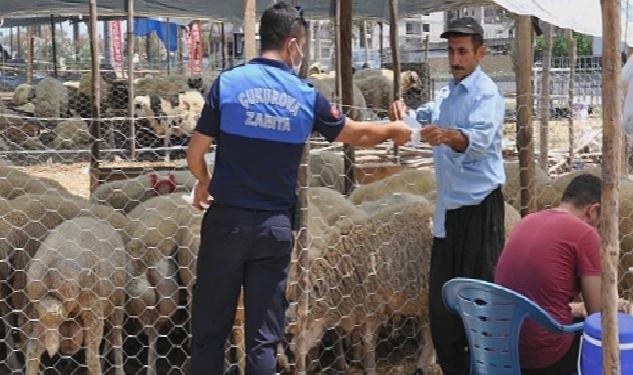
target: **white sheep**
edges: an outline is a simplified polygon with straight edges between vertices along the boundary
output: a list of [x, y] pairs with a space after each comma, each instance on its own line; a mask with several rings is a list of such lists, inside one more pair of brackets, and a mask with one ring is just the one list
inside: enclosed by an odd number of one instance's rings
[[[26, 270], [27, 266], [42, 242], [53, 228], [65, 221], [80, 216], [86, 216], [107, 222], [114, 227], [126, 243], [129, 238], [128, 230], [129, 222], [125, 216], [110, 207], [92, 204], [82, 199], [77, 198], [61, 197], [56, 194], [26, 194], [8, 202], [8, 207], [3, 208], [0, 215], [0, 258], [9, 260], [0, 266], [0, 278], [2, 287], [0, 299], [11, 303], [10, 307], [5, 310], [3, 304], [1, 313], [5, 323], [15, 326], [22, 326], [27, 317], [23, 314], [29, 298], [23, 293], [27, 283], [26, 276]], [[11, 310], [17, 313], [15, 319], [10, 316]]]
[[327, 187], [337, 191], [344, 194], [345, 186], [345, 174], [344, 157], [342, 153], [338, 153], [330, 150], [311, 150], [309, 156], [308, 164], [309, 182], [309, 187]]
[[[97, 203], [107, 205], [124, 212], [130, 212], [139, 204], [153, 197], [164, 194], [176, 192], [190, 192], [193, 188], [195, 179], [189, 171], [173, 171], [169, 172], [160, 172], [145, 174], [134, 178], [109, 182], [101, 185], [91, 194], [91, 201]], [[212, 171], [213, 167], [212, 165], [208, 167]]]
[[55, 137], [52, 143], [52, 148], [59, 150], [84, 149], [89, 149], [93, 143], [93, 138], [89, 131], [87, 124], [82, 120], [70, 120], [61, 122], [56, 126], [54, 131]]
[[0, 196], [10, 200], [26, 193], [43, 194], [56, 194], [60, 196], [71, 196], [69, 192], [58, 182], [44, 177], [38, 177], [30, 175], [17, 168], [10, 166], [0, 166]]
[[[350, 118], [357, 120], [365, 120], [371, 117], [371, 112], [367, 109], [366, 102], [360, 89], [354, 84], [353, 89], [353, 93], [354, 109], [347, 114]], [[335, 91], [334, 87], [335, 83], [334, 77], [324, 74], [316, 74], [309, 77], [310, 82], [327, 98], [333, 98]]]
[[[515, 161], [513, 162], [504, 162], [504, 169], [506, 177], [506, 182], [503, 187], [503, 191], [504, 199], [518, 211], [520, 208], [520, 195], [521, 191], [519, 163]], [[546, 172], [541, 169], [539, 165], [535, 165], [535, 184], [534, 188], [537, 199], [552, 181], [549, 177]]]
[[80, 217], [65, 222], [52, 231], [40, 247], [27, 270], [27, 280], [26, 293], [31, 302], [29, 309], [31, 316], [29, 337], [26, 353], [26, 375], [38, 375], [41, 355], [45, 350], [51, 357], [60, 350], [61, 340], [60, 329], [65, 321], [74, 320], [80, 325], [83, 331], [83, 344], [87, 349], [86, 358], [89, 374], [96, 375], [102, 373], [99, 357], [99, 348], [104, 332], [105, 322], [111, 327], [106, 341], [114, 350], [115, 374], [123, 375], [122, 328], [124, 317], [125, 287], [131, 271], [122, 239], [112, 226], [89, 217]]
[[[298, 373], [307, 370], [306, 356], [310, 348], [318, 342], [328, 328], [340, 327], [348, 336], [360, 328], [363, 341], [363, 355], [365, 372], [375, 375], [375, 339], [379, 323], [389, 316], [418, 316], [422, 322], [428, 321], [428, 273], [432, 239], [430, 223], [433, 207], [415, 198], [413, 202], [405, 202], [389, 206], [384, 210], [380, 210], [364, 222], [359, 222], [343, 235], [335, 228], [325, 230], [325, 241], [314, 242], [310, 250], [309, 293], [307, 315], [299, 314], [297, 310], [306, 307], [296, 303], [292, 304], [288, 315], [296, 317], [294, 323], [289, 326], [289, 332], [295, 336], [294, 351]], [[429, 366], [432, 358], [432, 348], [427, 344], [421, 359], [421, 368]], [[428, 329], [428, 324], [422, 324], [423, 328]], [[424, 337], [430, 337], [426, 330]]]
[[[155, 300], [154, 313], [141, 314], [134, 312], [146, 328], [149, 349], [148, 358], [148, 365], [151, 372], [156, 370], [156, 346], [158, 337], [156, 333], [169, 324], [178, 306], [178, 295], [179, 287], [177, 278], [178, 268], [174, 258], [179, 250], [183, 235], [194, 222], [199, 214], [187, 203], [183, 199], [179, 192], [153, 198], [144, 202], [131, 211], [128, 216], [131, 222], [131, 239], [127, 246], [128, 253], [132, 260], [135, 278], [139, 277], [146, 279], [155, 294], [153, 298], [144, 298], [145, 304]], [[131, 294], [138, 295], [141, 290]]]
[[29, 84], [21, 84], [15, 88], [13, 97], [12, 101], [15, 106], [21, 106], [26, 104], [30, 102], [35, 96], [34, 87]]
[[67, 114], [68, 108], [68, 94], [67, 90], [61, 82], [57, 79], [48, 77], [39, 82], [35, 90], [35, 97], [33, 101], [35, 108], [35, 117], [54, 118], [58, 118]]
[[413, 169], [406, 169], [395, 174], [369, 184], [358, 186], [352, 193], [349, 198], [352, 203], [358, 205], [366, 201], [374, 201], [392, 193], [410, 193], [420, 195], [426, 195], [436, 190], [435, 175], [430, 171], [425, 171]]

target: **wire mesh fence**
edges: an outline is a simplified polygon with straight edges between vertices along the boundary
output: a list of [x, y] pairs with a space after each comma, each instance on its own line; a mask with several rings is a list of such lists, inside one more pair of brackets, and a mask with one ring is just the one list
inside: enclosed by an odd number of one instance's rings
[[[2, 324], [0, 374], [24, 368], [28, 373], [65, 374], [84, 372], [186, 374], [191, 337], [190, 314], [202, 215], [186, 202], [195, 180], [186, 169], [185, 152], [211, 82], [218, 76], [220, 63], [210, 63], [202, 74], [190, 75], [185, 62], [140, 62], [136, 64], [133, 105], [134, 117], [130, 117], [127, 71], [103, 67], [100, 82], [101, 109], [99, 118], [92, 118], [90, 89], [91, 80], [87, 66], [68, 64], [53, 77], [51, 63], [36, 64], [33, 84], [25, 84], [26, 70], [22, 64], [1, 66], [0, 121], [0, 265]], [[391, 143], [355, 149], [353, 193], [345, 195], [346, 168], [343, 145], [312, 136], [308, 164], [308, 244], [295, 252], [289, 282], [286, 338], [278, 350], [279, 372], [405, 374], [420, 368], [436, 373], [428, 319], [428, 273], [432, 240], [431, 225], [436, 190], [431, 147], [424, 142], [395, 149]], [[573, 95], [569, 95], [570, 62], [563, 58], [552, 61], [547, 126], [541, 127], [541, 65], [533, 66], [534, 142], [538, 155], [540, 131], [548, 130], [547, 168], [537, 167], [534, 185], [538, 210], [557, 204], [565, 186], [576, 173], [600, 173], [601, 135], [601, 60], [582, 57], [575, 60]], [[518, 221], [521, 208], [517, 135], [516, 88], [513, 55], [493, 54], [486, 56], [481, 65], [505, 95], [505, 110], [503, 132], [505, 165], [506, 235]], [[393, 90], [393, 70], [357, 68], [354, 75], [354, 106], [343, 106], [342, 111], [356, 120], [385, 121]], [[412, 110], [437, 97], [451, 79], [447, 58], [428, 58], [402, 63], [402, 98]], [[309, 79], [327, 98], [337, 103], [334, 74], [326, 68], [332, 43], [320, 41], [318, 54], [312, 54]], [[244, 373], [244, 313], [240, 306], [226, 349], [226, 373]], [[623, 182], [620, 229], [622, 239], [621, 288], [626, 292], [631, 286], [628, 262], [633, 229], [629, 224], [627, 184]], [[95, 144], [99, 150], [98, 185], [90, 180]], [[311, 43], [332, 34], [324, 20]], [[211, 171], [214, 162], [211, 148], [208, 161]]]

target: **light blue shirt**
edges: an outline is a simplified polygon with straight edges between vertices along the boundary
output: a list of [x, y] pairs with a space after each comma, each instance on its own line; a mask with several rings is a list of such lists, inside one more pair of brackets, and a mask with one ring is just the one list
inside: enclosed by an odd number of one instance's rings
[[447, 210], [481, 203], [487, 195], [505, 182], [502, 153], [502, 138], [504, 111], [504, 99], [496, 85], [478, 66], [472, 73], [457, 84], [452, 80], [448, 87], [442, 89], [436, 101], [430, 102], [418, 109], [417, 118], [423, 122], [435, 124], [443, 128], [460, 130], [469, 140], [468, 148], [462, 154], [445, 145], [433, 147], [433, 155], [438, 193], [433, 228], [434, 237], [446, 238], [445, 222]]

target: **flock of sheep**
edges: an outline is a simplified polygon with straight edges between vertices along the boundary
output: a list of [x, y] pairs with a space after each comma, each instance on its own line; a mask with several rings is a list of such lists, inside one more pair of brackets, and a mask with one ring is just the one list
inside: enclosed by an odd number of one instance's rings
[[[194, 77], [179, 75], [149, 75], [135, 80], [134, 91], [135, 130], [133, 134], [127, 121], [121, 120], [128, 115], [128, 83], [107, 72], [100, 78], [101, 128], [102, 149], [127, 149], [134, 134], [136, 149], [153, 149], [165, 146], [165, 139], [169, 138], [170, 146], [186, 146], [204, 103], [204, 95], [211, 84], [211, 77]], [[50, 76], [33, 85], [23, 84], [16, 88], [11, 101], [4, 106], [0, 101], [0, 151], [12, 151], [35, 150], [44, 151], [67, 150], [89, 150], [94, 140], [90, 133], [91, 103], [90, 99], [92, 78], [87, 73], [78, 81], [63, 82]], [[389, 70], [368, 70], [357, 71], [354, 80], [354, 95], [355, 109], [349, 114], [356, 119], [363, 120], [385, 117], [393, 86], [393, 72]], [[416, 107], [420, 104], [423, 85], [419, 75], [411, 70], [401, 73], [402, 89], [408, 105]], [[326, 74], [312, 74], [309, 79], [322, 92], [329, 97], [334, 96], [334, 77]], [[157, 158], [161, 151], [141, 152], [139, 158]], [[172, 152], [172, 157], [183, 156], [183, 151]]]
[[[121, 346], [126, 334], [122, 329], [124, 320], [130, 317], [140, 321], [147, 339], [148, 356], [144, 361], [150, 374], [157, 371], [157, 340], [174, 322], [174, 315], [180, 308], [189, 311], [191, 290], [195, 279], [201, 213], [193, 210], [182, 196], [192, 189], [193, 177], [187, 172], [166, 172], [103, 184], [93, 194], [90, 201], [74, 196], [53, 180], [33, 177], [14, 167], [3, 165], [0, 169], [0, 258], [1, 298], [0, 313], [5, 323], [6, 362], [13, 370], [25, 366], [26, 374], [38, 374], [43, 353], [71, 356], [84, 347], [86, 365], [92, 375], [102, 373], [101, 359], [109, 353], [116, 373], [122, 374], [126, 356]], [[309, 229], [312, 244], [307, 250], [310, 261], [308, 314], [302, 314], [297, 303], [290, 303], [288, 333], [294, 342], [291, 352], [297, 371], [310, 370], [310, 351], [317, 348], [325, 331], [335, 327], [356, 350], [355, 358], [370, 374], [375, 373], [377, 330], [389, 318], [416, 317], [422, 329], [427, 329], [427, 274], [431, 242], [430, 223], [432, 216], [435, 185], [432, 172], [410, 170], [358, 188], [347, 198], [336, 189], [343, 184], [329, 184], [315, 177], [331, 175], [333, 180], [344, 178], [341, 164], [326, 162], [343, 157], [331, 151], [314, 151], [311, 160], [311, 187], [309, 191]], [[427, 344], [420, 360], [420, 367], [432, 366], [433, 348]], [[508, 205], [511, 219], [508, 229], [518, 220], [518, 214]], [[239, 346], [241, 339], [237, 330], [234, 340]], [[239, 313], [236, 323], [243, 321]]]
[[[142, 325], [147, 341], [147, 358], [143, 360], [150, 374], [157, 372], [158, 338], [174, 324], [174, 316], [179, 309], [190, 311], [191, 290], [195, 281], [201, 213], [193, 210], [183, 197], [191, 190], [194, 178], [186, 171], [164, 172], [103, 184], [93, 194], [90, 201], [76, 197], [52, 180], [33, 177], [12, 166], [0, 166], [0, 260], [0, 309], [6, 346], [6, 364], [13, 369], [25, 368], [27, 374], [38, 374], [43, 353], [71, 356], [84, 349], [86, 366], [92, 375], [103, 372], [102, 360], [109, 354], [115, 373], [122, 374], [127, 354], [122, 349], [126, 334], [123, 322], [128, 318], [136, 319]], [[280, 366], [293, 363], [296, 371], [312, 371], [321, 341], [327, 331], [335, 329], [345, 347], [353, 348], [353, 362], [362, 366], [368, 374], [375, 374], [378, 331], [386, 321], [416, 318], [423, 344], [417, 367], [428, 369], [433, 366], [433, 352], [428, 329], [428, 273], [432, 240], [431, 223], [436, 190], [433, 172], [408, 169], [370, 184], [358, 186], [348, 198], [341, 194], [343, 174], [342, 155], [335, 152], [314, 150], [311, 154], [308, 217], [310, 244], [306, 250], [309, 267], [303, 286], [309, 291], [306, 303], [299, 303], [299, 270], [294, 262], [289, 285], [288, 340], [292, 342], [289, 353], [280, 350]], [[628, 270], [633, 242], [626, 234], [633, 234], [633, 216], [629, 215], [633, 204], [633, 182], [624, 178], [621, 195], [622, 271]], [[539, 209], [557, 204], [563, 190], [574, 174], [566, 175], [553, 180], [537, 169], [536, 191]], [[518, 164], [506, 162], [506, 233], [518, 222]], [[625, 293], [633, 285], [628, 274], [619, 283]], [[237, 329], [232, 341], [239, 347], [243, 338]], [[244, 321], [239, 309], [235, 325]], [[582, 172], [599, 173], [597, 169]]]

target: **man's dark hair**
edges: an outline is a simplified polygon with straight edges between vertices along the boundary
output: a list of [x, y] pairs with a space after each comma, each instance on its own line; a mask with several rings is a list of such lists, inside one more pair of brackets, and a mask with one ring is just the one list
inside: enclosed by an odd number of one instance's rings
[[581, 174], [583, 175], [576, 176], [569, 184], [563, 194], [561, 201], [573, 204], [575, 208], [580, 208], [597, 203], [601, 203], [601, 189], [602, 191], [601, 180], [599, 177], [589, 174]]
[[481, 35], [477, 34], [454, 33], [446, 33], [447, 37], [466, 37], [470, 36], [473, 44], [474, 50], [475, 51], [484, 44], [484, 39]]
[[271, 6], [265, 10], [261, 18], [259, 34], [260, 34], [261, 46], [262, 51], [278, 50], [282, 49], [285, 41], [289, 38], [294, 37], [299, 38], [305, 34], [306, 30], [307, 24], [303, 17], [301, 9], [297, 7], [290, 6], [284, 2], [280, 2]]

